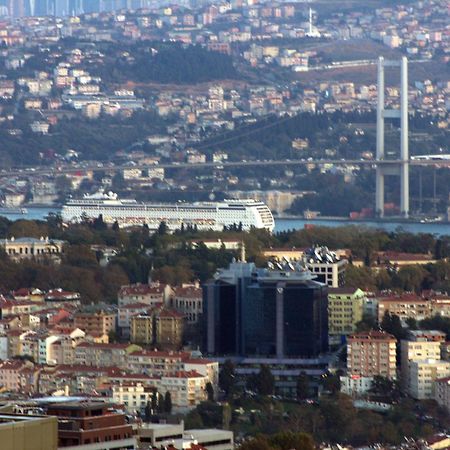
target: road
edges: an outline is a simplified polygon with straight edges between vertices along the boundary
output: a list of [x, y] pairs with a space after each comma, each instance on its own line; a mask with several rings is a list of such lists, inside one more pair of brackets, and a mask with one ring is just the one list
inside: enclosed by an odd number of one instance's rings
[[[282, 160], [267, 160], [245, 161], [211, 162], [193, 164], [191, 163], [167, 163], [155, 165], [114, 165], [114, 166], [98, 164], [43, 168], [16, 168], [1, 171], [0, 175], [14, 176], [33, 175], [55, 175], [91, 171], [96, 172], [100, 171], [113, 172], [126, 169], [140, 169], [144, 170], [153, 167], [158, 167], [166, 169], [179, 169], [196, 170], [216, 168], [217, 169], [239, 167], [298, 166], [302, 166], [311, 164], [322, 165], [355, 165], [360, 166], [397, 165], [401, 163], [401, 160], [382, 160], [378, 161], [372, 160], [343, 160], [329, 159], [305, 160], [307, 159], [293, 160], [286, 159]], [[450, 167], [450, 160], [409, 160], [409, 166], [427, 166]]]

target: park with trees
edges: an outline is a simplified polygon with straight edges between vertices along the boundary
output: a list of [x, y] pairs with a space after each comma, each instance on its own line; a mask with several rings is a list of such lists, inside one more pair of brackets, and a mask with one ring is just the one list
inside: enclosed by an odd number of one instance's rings
[[258, 372], [245, 383], [236, 373], [234, 364], [229, 360], [224, 363], [220, 372], [219, 385], [223, 396], [220, 402], [204, 402], [186, 416], [186, 425], [198, 427], [224, 426], [234, 431], [238, 440], [242, 442], [240, 449], [249, 450], [258, 449], [276, 450], [293, 448], [300, 450], [313, 448], [317, 443], [336, 444], [358, 446], [378, 443], [394, 445], [400, 444], [406, 436], [416, 439], [429, 437], [450, 424], [449, 414], [433, 401], [415, 401], [402, 395], [396, 383], [377, 376], [369, 396], [375, 400], [386, 401], [387, 396], [392, 407], [383, 413], [355, 407], [352, 398], [340, 392], [338, 376], [329, 375], [320, 380], [322, 394], [318, 397], [311, 397], [308, 378], [300, 374], [297, 384], [297, 398], [287, 399], [274, 395], [273, 376], [269, 367], [261, 366]]
[[[59, 287], [69, 290], [78, 290], [82, 295], [82, 300], [88, 303], [101, 301], [114, 302], [119, 285], [140, 282], [147, 282], [148, 278], [175, 285], [198, 280], [205, 283], [219, 268], [227, 267], [233, 258], [239, 258], [239, 252], [225, 249], [209, 249], [202, 243], [202, 239], [234, 239], [245, 244], [247, 260], [263, 266], [268, 262], [261, 252], [271, 247], [306, 248], [318, 243], [331, 249], [344, 248], [352, 252], [345, 276], [345, 285], [374, 291], [381, 290], [420, 292], [426, 288], [446, 292], [450, 291], [450, 237], [427, 234], [415, 235], [399, 229], [393, 232], [354, 226], [345, 226], [337, 228], [317, 227], [271, 234], [263, 230], [253, 229], [249, 233], [233, 229], [220, 232], [183, 229], [170, 234], [162, 224], [157, 232], [151, 232], [146, 225], [129, 229], [121, 229], [117, 226], [108, 226], [101, 217], [91, 221], [65, 226], [58, 215], [50, 215], [47, 220], [41, 221], [20, 220], [12, 222], [5, 218], [0, 218], [0, 238], [17, 237], [36, 237], [47, 236], [51, 239], [61, 239], [67, 242], [60, 264], [53, 264], [49, 261], [24, 260], [13, 262], [5, 254], [0, 257], [0, 267], [6, 275], [0, 282], [0, 289], [5, 292], [25, 286], [34, 286], [44, 289]], [[377, 267], [374, 255], [378, 251], [388, 251], [430, 254], [437, 262], [419, 266], [404, 266], [393, 270]], [[92, 246], [114, 247], [118, 252], [106, 267], [100, 265], [101, 251], [92, 251]], [[361, 267], [352, 264], [352, 260], [358, 258], [366, 264]], [[199, 243], [193, 247], [192, 242]]]

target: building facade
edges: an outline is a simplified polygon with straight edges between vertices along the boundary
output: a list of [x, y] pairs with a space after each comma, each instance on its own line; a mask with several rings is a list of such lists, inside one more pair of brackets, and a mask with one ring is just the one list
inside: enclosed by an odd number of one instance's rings
[[183, 286], [181, 287], [174, 288], [174, 293], [172, 301], [172, 307], [177, 311], [185, 316], [187, 323], [194, 324], [198, 322], [203, 312], [203, 299], [202, 290], [200, 287], [192, 286]]
[[177, 349], [181, 346], [183, 338], [184, 322], [184, 316], [176, 311], [164, 308], [154, 308], [146, 312], [131, 317], [130, 322], [130, 338], [131, 342], [139, 344], [153, 344], [165, 349]]
[[424, 360], [416, 361], [411, 361], [409, 367], [409, 388], [408, 392], [413, 398], [418, 400], [431, 399], [435, 397], [435, 380], [442, 378], [450, 377], [450, 362], [446, 361], [429, 359]]
[[394, 336], [382, 331], [369, 331], [371, 332], [354, 334], [348, 337], [347, 352], [347, 370], [349, 374], [372, 377], [377, 375], [392, 379], [396, 379], [396, 340]]
[[87, 402], [74, 402], [58, 403], [48, 406], [46, 415], [58, 417], [58, 448], [62, 448], [66, 447], [73, 448], [79, 447], [91, 450], [103, 450], [136, 449], [136, 440], [133, 434], [132, 426], [126, 423], [126, 419], [124, 414], [114, 413], [109, 410], [115, 405], [102, 402], [89, 401]]
[[57, 450], [58, 444], [57, 419], [52, 417], [25, 415], [11, 414], [0, 414], [0, 440], [2, 450], [23, 450], [27, 449], [34, 450]]
[[48, 257], [54, 259], [59, 259], [63, 251], [64, 241], [51, 239], [42, 237], [39, 239], [28, 237], [16, 238], [12, 237], [9, 239], [4, 239], [0, 241], [0, 245], [8, 256], [18, 260], [23, 259]]
[[437, 361], [441, 359], [442, 346], [446, 338], [445, 333], [437, 331], [417, 330], [411, 330], [408, 334], [408, 340], [401, 340], [401, 383], [404, 391], [410, 393], [412, 384], [417, 384], [418, 383], [411, 378], [416, 375], [416, 374], [411, 371], [411, 363], [415, 361], [433, 360]]
[[94, 336], [99, 336], [108, 335], [112, 331], [116, 331], [116, 314], [107, 311], [99, 310], [98, 311], [88, 312], [79, 312], [74, 315], [74, 326], [84, 331], [87, 335]]
[[328, 341], [327, 285], [314, 281], [310, 271], [293, 269], [287, 266], [282, 270], [256, 269], [253, 263], [232, 263], [228, 269], [221, 270], [215, 278], [204, 286], [204, 303], [207, 332], [206, 346], [208, 353], [227, 355], [262, 355], [270, 357], [314, 357], [328, 350]]
[[356, 332], [356, 324], [362, 320], [363, 316], [363, 306], [365, 294], [361, 289], [349, 288], [330, 288], [328, 292], [328, 306], [329, 316], [328, 320], [329, 324], [329, 336], [344, 336]]

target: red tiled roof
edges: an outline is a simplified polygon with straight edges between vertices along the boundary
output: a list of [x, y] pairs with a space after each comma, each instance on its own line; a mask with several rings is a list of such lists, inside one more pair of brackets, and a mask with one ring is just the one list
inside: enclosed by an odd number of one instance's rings
[[213, 363], [214, 361], [206, 359], [200, 358], [188, 358], [183, 360], [184, 363], [187, 364], [203, 365], [207, 365]]
[[163, 309], [156, 313], [158, 317], [167, 318], [171, 318], [180, 319], [184, 317], [184, 315], [174, 310], [167, 309]]
[[384, 252], [376, 252], [374, 255], [382, 260], [410, 261], [427, 261], [434, 260], [432, 256], [427, 254], [413, 253], [398, 252], [390, 251]]
[[202, 298], [202, 292], [203, 292], [201, 288], [193, 287], [177, 287], [175, 288], [174, 289], [174, 296], [175, 298], [179, 297], [194, 298]]
[[79, 299], [81, 295], [77, 292], [65, 291], [61, 289], [53, 289], [48, 292], [45, 297], [47, 299], [55, 300], [74, 299]]
[[163, 378], [181, 378], [185, 379], [190, 378], [201, 378], [205, 377], [196, 371], [192, 370], [193, 371], [180, 371], [170, 374], [163, 375]]
[[128, 348], [131, 344], [108, 343], [99, 343], [87, 342], [83, 342], [79, 344], [78, 343], [77, 349], [78, 347], [85, 348], [93, 348], [116, 349], [122, 349], [124, 350]]
[[146, 303], [138, 302], [134, 303], [132, 303], [124, 305], [119, 307], [119, 311], [129, 309], [145, 309], [149, 307], [150, 306]]
[[449, 383], [450, 381], [450, 377], [444, 377], [442, 378], [436, 379], [435, 382], [440, 383]]
[[348, 336], [348, 341], [355, 340], [385, 340], [396, 341], [396, 338], [392, 335], [384, 331], [372, 330], [368, 332], [364, 332], [353, 334]]
[[130, 356], [144, 356], [156, 358], [174, 358], [182, 360], [190, 357], [190, 353], [184, 352], [176, 352], [164, 351], [152, 350], [148, 350], [142, 349], [144, 350], [139, 350], [131, 353]]
[[55, 371], [69, 373], [69, 372], [80, 373], [90, 372], [107, 373], [112, 369], [111, 367], [107, 368], [98, 367], [94, 366], [78, 365], [59, 365], [55, 366]]
[[119, 374], [109, 374], [110, 377], [115, 379], [134, 380], [151, 380], [160, 379], [161, 377], [145, 375], [143, 374], [125, 373], [121, 373]]
[[392, 295], [384, 297], [379, 297], [379, 302], [407, 302], [414, 303], [412, 302], [421, 303], [426, 302], [427, 300], [415, 294], [407, 293], [406, 294], [398, 295]]
[[159, 294], [163, 294], [165, 285], [159, 285], [137, 284], [132, 285], [122, 286], [119, 291], [118, 296], [120, 297], [132, 295], [138, 295]]
[[0, 363], [0, 370], [17, 370], [21, 369], [25, 366], [25, 362], [20, 360], [6, 360]]

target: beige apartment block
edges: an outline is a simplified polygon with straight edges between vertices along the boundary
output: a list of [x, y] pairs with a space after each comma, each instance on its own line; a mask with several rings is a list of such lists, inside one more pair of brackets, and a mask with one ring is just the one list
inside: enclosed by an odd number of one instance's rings
[[437, 361], [441, 359], [441, 346], [445, 340], [445, 333], [438, 331], [416, 330], [418, 331], [410, 331], [407, 340], [401, 340], [401, 379], [402, 387], [406, 392], [410, 392], [411, 381], [409, 378], [411, 374], [410, 366], [412, 361], [433, 360]]
[[438, 379], [450, 376], [450, 362], [440, 360], [426, 359], [428, 360], [416, 361], [412, 361], [409, 366], [409, 395], [418, 400], [434, 398], [435, 392], [435, 381]]
[[382, 331], [369, 331], [371, 332], [354, 334], [349, 336], [347, 342], [347, 369], [348, 375], [358, 375], [364, 377], [382, 376], [392, 379], [396, 379], [396, 340], [394, 336]]

